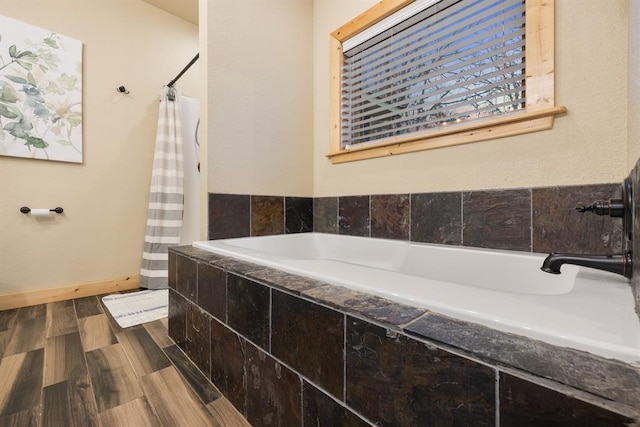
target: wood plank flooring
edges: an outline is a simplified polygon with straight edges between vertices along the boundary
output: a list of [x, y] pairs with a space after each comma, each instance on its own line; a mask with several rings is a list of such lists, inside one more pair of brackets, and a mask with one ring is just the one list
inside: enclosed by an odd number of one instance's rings
[[0, 426], [84, 426], [122, 427], [157, 426], [249, 426], [247, 422], [173, 342], [167, 335], [166, 319], [124, 329], [119, 327], [101, 303], [101, 298], [94, 296], [10, 310], [0, 311]]

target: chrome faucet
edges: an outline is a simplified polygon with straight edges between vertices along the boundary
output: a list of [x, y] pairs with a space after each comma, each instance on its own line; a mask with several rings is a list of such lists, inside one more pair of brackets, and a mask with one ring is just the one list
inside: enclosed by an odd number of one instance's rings
[[631, 251], [620, 254], [600, 255], [560, 254], [552, 253], [544, 260], [541, 270], [552, 274], [561, 274], [560, 268], [564, 264], [570, 264], [598, 269], [622, 275], [627, 278], [631, 278], [633, 264]]

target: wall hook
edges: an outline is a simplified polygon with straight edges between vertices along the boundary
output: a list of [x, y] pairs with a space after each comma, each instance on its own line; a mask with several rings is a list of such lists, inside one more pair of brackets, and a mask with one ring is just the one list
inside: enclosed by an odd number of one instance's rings
[[120, 86], [117, 88], [117, 92], [125, 94], [129, 94], [130, 92], [124, 87], [126, 86]]

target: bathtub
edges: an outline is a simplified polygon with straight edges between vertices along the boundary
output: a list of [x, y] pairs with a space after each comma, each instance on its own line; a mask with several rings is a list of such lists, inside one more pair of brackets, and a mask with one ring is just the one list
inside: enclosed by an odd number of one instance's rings
[[193, 242], [194, 247], [379, 296], [401, 303], [430, 310], [451, 317], [539, 340], [558, 346], [576, 349], [634, 364], [640, 364], [640, 322], [634, 311], [634, 303], [629, 281], [621, 276], [568, 264], [562, 267], [562, 275], [543, 273], [540, 268], [545, 255], [508, 251], [490, 250], [316, 233], [297, 234]]

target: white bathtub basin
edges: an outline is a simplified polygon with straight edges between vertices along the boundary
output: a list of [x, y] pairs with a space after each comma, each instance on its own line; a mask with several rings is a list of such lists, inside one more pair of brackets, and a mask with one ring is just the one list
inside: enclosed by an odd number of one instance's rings
[[545, 255], [517, 252], [475, 249], [389, 240], [314, 233], [284, 235], [194, 242], [193, 246], [216, 253], [237, 258], [380, 296], [403, 303], [424, 308], [452, 317], [540, 340], [556, 345], [587, 351], [605, 357], [640, 364], [640, 322], [634, 311], [634, 305], [629, 281], [620, 276], [571, 265], [563, 265], [561, 275], [552, 275], [539, 270]]

